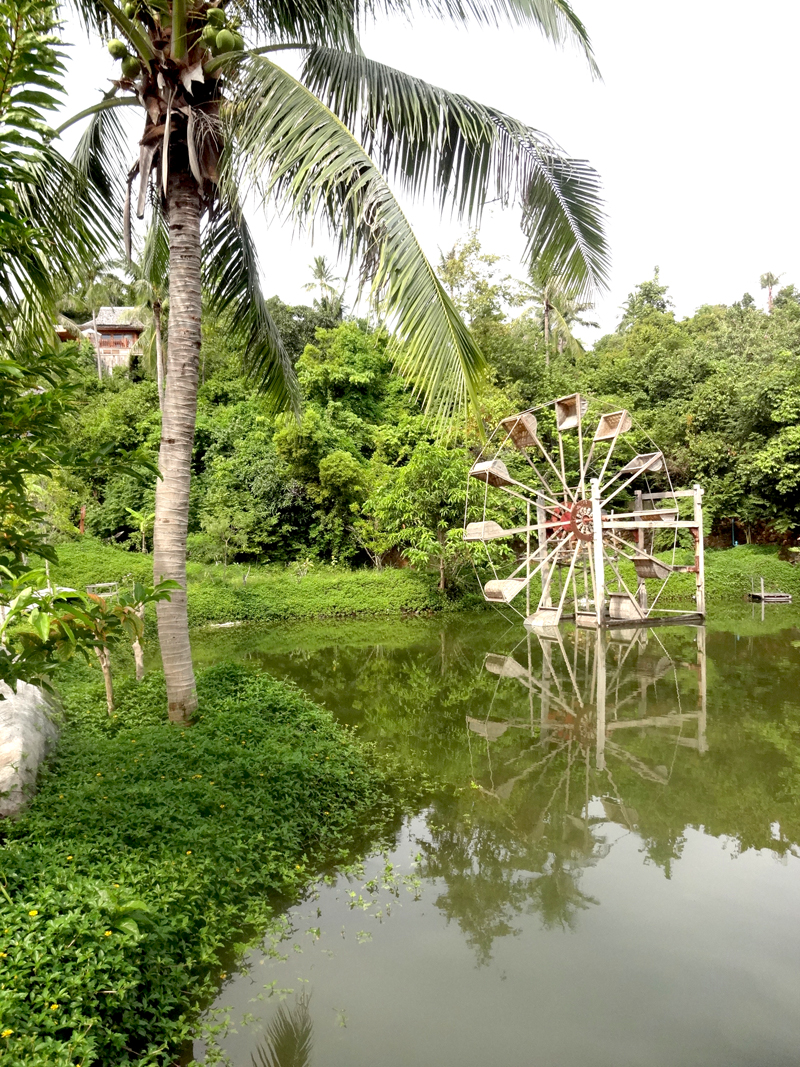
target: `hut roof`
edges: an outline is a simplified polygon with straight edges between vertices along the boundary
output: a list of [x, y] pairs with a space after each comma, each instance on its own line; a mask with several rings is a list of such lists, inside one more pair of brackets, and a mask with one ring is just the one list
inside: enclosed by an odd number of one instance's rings
[[[98, 309], [96, 321], [98, 328], [106, 327], [127, 329], [142, 332], [145, 328], [142, 322], [132, 317], [135, 308], [127, 306], [103, 306]], [[91, 319], [81, 325], [81, 330], [94, 330], [94, 320]]]

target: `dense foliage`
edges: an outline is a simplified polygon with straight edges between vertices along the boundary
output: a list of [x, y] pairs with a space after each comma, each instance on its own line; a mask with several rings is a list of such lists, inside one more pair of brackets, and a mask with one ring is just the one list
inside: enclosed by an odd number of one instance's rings
[[[384, 332], [356, 319], [335, 320], [320, 306], [291, 308], [272, 298], [273, 314], [284, 322], [304, 397], [303, 417], [270, 417], [239, 373], [239, 355], [220, 319], [206, 325], [189, 537], [190, 560], [225, 570], [234, 559], [249, 564], [293, 564], [307, 570], [322, 562], [381, 567], [405, 560], [436, 572], [441, 588], [449, 588], [470, 557], [457, 532], [463, 521], [465, 474], [481, 443], [477, 425], [454, 423], [447, 438], [435, 437], [416, 400], [393, 370]], [[731, 306], [702, 307], [691, 318], [676, 320], [667, 290], [657, 276], [639, 285], [626, 302], [619, 328], [587, 350], [553, 329], [546, 345], [537, 286], [501, 277], [496, 257], [486, 256], [472, 239], [443, 259], [442, 274], [486, 353], [491, 369], [481, 391], [481, 416], [488, 426], [510, 412], [577, 390], [612, 405], [629, 407], [640, 429], [666, 452], [674, 485], [704, 485], [707, 529], [720, 545], [755, 540], [786, 540], [800, 520], [800, 442], [796, 426], [800, 407], [800, 295], [791, 285], [778, 292], [771, 313], [758, 310], [749, 297]], [[157, 390], [149, 372], [140, 367], [97, 382], [88, 364], [80, 382], [81, 402], [69, 434], [73, 443], [85, 449], [140, 449], [155, 458], [160, 424]], [[132, 550], [149, 546], [149, 533], [138, 520], [152, 511], [153, 493], [121, 467], [110, 475], [64, 476], [49, 483], [49, 511], [61, 537], [75, 537], [78, 509], [85, 504], [87, 533]]]
[[164, 677], [152, 676], [137, 686], [130, 681], [120, 689], [117, 715], [107, 716], [100, 684], [75, 683], [65, 702], [70, 728], [29, 814], [7, 830], [0, 915], [3, 929], [0, 1012], [3, 1022], [0, 1056], [9, 1067], [164, 1063], [193, 1032], [193, 1011], [224, 977], [223, 949], [263, 928], [278, 896], [292, 896], [326, 858], [342, 860], [357, 837], [365, 846], [388, 828], [396, 805], [366, 749], [293, 688], [237, 667], [219, 666], [198, 678], [203, 711], [192, 731], [173, 729], [162, 716]]

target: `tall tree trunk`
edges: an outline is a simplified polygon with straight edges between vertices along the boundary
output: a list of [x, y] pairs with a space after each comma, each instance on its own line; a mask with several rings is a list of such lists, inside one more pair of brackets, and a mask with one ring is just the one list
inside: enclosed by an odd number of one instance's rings
[[550, 324], [550, 307], [545, 297], [543, 312], [544, 335], [545, 349], [545, 364], [548, 368], [550, 363], [549, 354]]
[[156, 360], [158, 397], [160, 409], [163, 411], [165, 380], [165, 371], [163, 345], [161, 329], [161, 311], [162, 309], [160, 301], [155, 301], [153, 305], [153, 317], [156, 351]]
[[186, 552], [192, 455], [195, 429], [201, 332], [201, 251], [200, 234], [201, 206], [198, 188], [189, 172], [173, 167], [169, 177], [167, 195], [170, 249], [170, 327], [168, 341], [169, 371], [164, 396], [159, 467], [161, 475], [156, 491], [156, 514], [154, 532], [154, 580], [173, 579], [182, 587], [172, 592], [171, 601], [160, 601], [157, 606], [159, 639], [167, 690], [169, 719], [184, 725], [198, 706], [188, 627], [186, 584]]

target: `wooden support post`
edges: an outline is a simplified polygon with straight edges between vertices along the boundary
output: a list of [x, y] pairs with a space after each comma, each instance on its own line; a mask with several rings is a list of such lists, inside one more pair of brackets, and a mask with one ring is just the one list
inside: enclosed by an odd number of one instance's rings
[[[647, 590], [644, 578], [637, 577], [637, 600], [642, 611], [646, 614], [648, 605], [647, 600]], [[643, 509], [643, 499], [641, 489], [634, 492], [634, 511], [640, 520]], [[646, 535], [644, 528], [640, 527], [637, 531], [637, 547], [642, 554], [646, 551], [645, 539]]]
[[696, 529], [695, 563], [696, 571], [696, 607], [699, 614], [706, 616], [704, 566], [704, 539], [702, 505], [702, 501], [704, 490], [698, 483], [693, 486], [694, 500], [694, 521]]
[[708, 751], [708, 745], [706, 737], [707, 727], [707, 675], [706, 652], [706, 635], [705, 626], [700, 626], [697, 631], [698, 685], [699, 689], [698, 710], [698, 752], [702, 755]]
[[530, 502], [526, 502], [526, 598], [526, 617], [530, 616], [530, 572], [531, 550], [531, 538], [530, 534], [531, 520], [531, 507]]
[[551, 664], [549, 655], [545, 654], [544, 647], [540, 639], [540, 644], [543, 653], [541, 679], [542, 683], [541, 692], [540, 715], [540, 746], [546, 749], [549, 743], [551, 731], [550, 715], [551, 679]]
[[592, 516], [593, 522], [593, 555], [594, 565], [593, 569], [594, 597], [598, 628], [605, 624], [605, 585], [603, 543], [602, 536], [602, 517], [600, 487], [599, 479], [591, 479]]
[[[547, 518], [547, 511], [544, 504], [544, 496], [538, 492], [536, 505], [539, 547], [539, 559], [545, 560], [548, 554], [546, 546], [546, 532], [544, 528]], [[540, 573], [543, 594], [541, 602], [542, 607], [552, 607], [552, 600], [549, 593], [551, 564], [543, 564]]]
[[606, 640], [604, 632], [598, 629], [596, 637], [596, 764], [598, 771], [605, 770], [606, 714]]

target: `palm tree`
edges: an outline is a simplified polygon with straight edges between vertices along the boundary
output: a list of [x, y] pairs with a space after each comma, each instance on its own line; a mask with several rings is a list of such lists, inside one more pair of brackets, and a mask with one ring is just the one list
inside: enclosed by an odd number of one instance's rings
[[[126, 240], [137, 178], [136, 215], [143, 217], [151, 187], [169, 231], [170, 322], [154, 538], [155, 576], [178, 580], [182, 590], [159, 606], [158, 626], [171, 720], [185, 722], [197, 705], [187, 621], [185, 555], [200, 346], [201, 295], [205, 287], [209, 312], [226, 316], [245, 351], [245, 365], [275, 409], [298, 407], [298, 395], [290, 361], [259, 288], [256, 252], [239, 205], [250, 195], [288, 211], [299, 222], [324, 221], [338, 238], [339, 252], [349, 264], [360, 260], [362, 278], [395, 333], [397, 365], [425, 395], [427, 411], [442, 417], [474, 398], [483, 358], [421, 249], [383, 174], [388, 173], [402, 190], [417, 195], [429, 189], [461, 217], [477, 220], [487, 199], [520, 204], [528, 254], [583, 290], [604, 282], [607, 262], [598, 176], [585, 161], [571, 159], [540, 132], [500, 112], [367, 59], [359, 46], [358, 29], [381, 6], [349, 0], [230, 0], [130, 0], [124, 9], [114, 0], [72, 0], [86, 26], [105, 37], [116, 31], [109, 50], [123, 57], [121, 76], [103, 100], [71, 121], [91, 117], [75, 159], [87, 174], [101, 175], [111, 198], [122, 181]], [[538, 26], [551, 41], [575, 41], [595, 68], [586, 31], [566, 0], [475, 0], [456, 5], [446, 0], [422, 0], [422, 10], [457, 21]], [[115, 108], [143, 108], [144, 122], [136, 164], [125, 172], [126, 141]], [[287, 48], [303, 53], [302, 75], [296, 79], [276, 61]], [[382, 10], [412, 14], [411, 0], [387, 0]]]
[[773, 309], [773, 288], [779, 285], [780, 278], [784, 275], [774, 275], [770, 271], [760, 276], [760, 288], [768, 290], [768, 310], [770, 314]]
[[341, 280], [334, 274], [333, 269], [324, 255], [315, 257], [311, 269], [312, 281], [303, 286], [304, 290], [311, 292], [317, 289], [320, 297], [314, 302], [318, 309], [329, 314], [334, 318], [340, 318], [342, 313], [342, 296], [333, 283]]
[[558, 351], [562, 353], [566, 350], [574, 354], [582, 351], [582, 347], [571, 330], [574, 325], [597, 328], [598, 324], [583, 317], [584, 313], [593, 309], [595, 304], [581, 299], [576, 289], [568, 285], [562, 277], [546, 273], [537, 264], [531, 271], [531, 282], [526, 297], [532, 300], [539, 310], [537, 315], [543, 331], [545, 344], [545, 364], [549, 366], [551, 336], [555, 337]]

